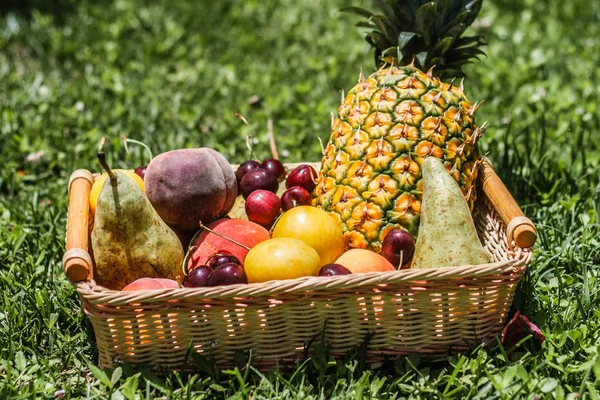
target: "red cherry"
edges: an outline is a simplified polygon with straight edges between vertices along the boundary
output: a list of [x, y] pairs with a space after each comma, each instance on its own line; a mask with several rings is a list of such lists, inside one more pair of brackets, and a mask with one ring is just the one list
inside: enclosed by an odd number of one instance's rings
[[285, 177], [285, 173], [286, 173], [284, 165], [278, 160], [276, 159], [271, 159], [273, 158], [265, 160], [262, 162], [263, 169], [264, 168], [273, 174], [278, 180], [278, 181], [282, 181]]
[[218, 267], [212, 271], [208, 279], [208, 286], [230, 285], [233, 284], [247, 283], [247, 277], [245, 271], [241, 265], [234, 263], [227, 263]]
[[206, 265], [213, 269], [217, 268], [221, 265], [228, 263], [236, 263], [241, 265], [241, 263], [238, 258], [237, 258], [231, 254], [215, 253], [206, 261]]
[[298, 186], [293, 186], [285, 191], [282, 195], [281, 200], [281, 206], [283, 211], [287, 211], [292, 208], [298, 206], [311, 204], [311, 195], [307, 190], [302, 187]]
[[266, 190], [256, 190], [251, 193], [246, 200], [245, 207], [246, 212], [250, 221], [254, 222], [267, 228], [270, 227], [281, 213], [281, 203], [276, 194]]
[[415, 243], [413, 237], [408, 231], [401, 229], [394, 229], [387, 233], [383, 241], [381, 255], [387, 259], [393, 266], [398, 267], [401, 261], [403, 266], [413, 258]]
[[353, 273], [345, 267], [339, 264], [333, 263], [329, 264], [327, 264], [322, 266], [318, 273], [318, 276], [328, 276], [347, 275]]
[[183, 287], [204, 287], [208, 286], [208, 279], [213, 269], [205, 265], [203, 265], [198, 267], [191, 270], [185, 277], [183, 283]]
[[248, 160], [244, 162], [243, 162], [238, 168], [235, 173], [238, 184], [240, 183], [244, 175], [248, 172], [255, 169], [262, 168], [263, 168], [262, 164], [259, 162], [255, 160]]
[[146, 168], [147, 170], [147, 165], [142, 166], [138, 167], [137, 167], [134, 172], [143, 179], [145, 178]]
[[286, 188], [290, 188], [294, 186], [300, 186], [307, 190], [308, 192], [312, 192], [316, 186], [316, 180], [318, 176], [314, 168], [309, 165], [304, 164], [297, 167], [287, 176], [286, 181]]
[[276, 193], [279, 187], [279, 184], [275, 176], [265, 169], [255, 169], [246, 173], [243, 177], [240, 183], [240, 190], [244, 198], [246, 198], [253, 192], [257, 190], [267, 190], [271, 192]]

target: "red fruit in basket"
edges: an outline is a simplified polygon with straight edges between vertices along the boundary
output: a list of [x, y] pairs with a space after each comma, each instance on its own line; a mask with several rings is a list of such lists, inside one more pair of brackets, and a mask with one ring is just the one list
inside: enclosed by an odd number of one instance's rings
[[[234, 240], [243, 245], [250, 248], [261, 242], [270, 238], [269, 232], [263, 227], [257, 224], [247, 220], [223, 218], [209, 224], [208, 227], [213, 230], [218, 234]], [[248, 250], [226, 239], [208, 231], [203, 231], [192, 244], [197, 246], [190, 256], [188, 268], [198, 265], [206, 264], [208, 259], [215, 254], [217, 248], [221, 254], [226, 251], [233, 255], [243, 264]]]
[[283, 211], [287, 211], [292, 208], [303, 205], [311, 205], [311, 196], [309, 192], [304, 188], [300, 186], [293, 186], [288, 189], [282, 194], [281, 199], [281, 207]]
[[282, 181], [285, 177], [285, 173], [286, 173], [284, 165], [278, 160], [276, 159], [270, 158], [272, 159], [267, 159], [262, 162], [262, 166], [267, 170], [273, 174], [278, 180], [278, 181]]
[[183, 287], [204, 287], [208, 286], [208, 279], [213, 269], [205, 265], [202, 265], [193, 269], [185, 276], [183, 283]]
[[319, 271], [318, 276], [330, 276], [345, 275], [352, 274], [352, 272], [345, 267], [339, 264], [331, 263], [329, 264], [323, 265]]
[[391, 264], [397, 267], [402, 263], [403, 266], [410, 262], [413, 256], [415, 248], [415, 243], [413, 237], [408, 231], [401, 229], [395, 229], [386, 234], [382, 244], [382, 250], [381, 255], [385, 257]]
[[276, 193], [279, 187], [277, 179], [274, 175], [265, 169], [255, 169], [246, 173], [243, 177], [240, 183], [240, 190], [245, 200], [253, 191], [260, 190], [267, 190]]
[[160, 289], [173, 288], [178, 288], [181, 286], [175, 281], [170, 279], [158, 278], [151, 278], [145, 277], [136, 280], [130, 283], [123, 288], [122, 291], [152, 290]]
[[138, 167], [137, 167], [134, 172], [143, 179], [145, 178], [146, 171], [147, 167], [147, 165], [142, 166]]
[[226, 263], [213, 270], [210, 275], [208, 279], [208, 286], [215, 286], [236, 284], [247, 283], [247, 277], [244, 268], [238, 264], [234, 263]]
[[281, 213], [281, 201], [277, 195], [267, 190], [256, 190], [251, 193], [246, 200], [245, 209], [249, 220], [265, 227], [270, 227]]
[[214, 269], [224, 264], [229, 263], [235, 263], [241, 266], [241, 262], [234, 256], [230, 253], [227, 254], [223, 252], [224, 253], [216, 253], [208, 259], [206, 265], [211, 268]]
[[312, 192], [316, 186], [316, 180], [318, 175], [313, 167], [309, 165], [304, 164], [297, 167], [287, 176], [286, 181], [286, 188], [290, 188], [294, 186], [300, 186], [307, 190], [308, 192]]
[[235, 173], [238, 184], [240, 183], [244, 175], [248, 172], [255, 169], [263, 168], [263, 165], [259, 162], [255, 160], [248, 160], [244, 162], [238, 167], [238, 168]]

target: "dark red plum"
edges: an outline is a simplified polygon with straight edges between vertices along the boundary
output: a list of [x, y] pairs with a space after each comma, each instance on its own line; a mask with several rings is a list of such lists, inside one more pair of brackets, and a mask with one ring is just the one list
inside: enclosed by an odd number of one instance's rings
[[241, 265], [234, 263], [226, 263], [213, 270], [209, 277], [208, 281], [208, 285], [211, 286], [229, 285], [234, 284], [247, 283], [247, 277], [245, 271]]
[[257, 190], [267, 190], [271, 192], [276, 193], [278, 189], [279, 185], [276, 177], [265, 169], [255, 169], [246, 173], [243, 177], [240, 183], [240, 191], [245, 199], [253, 192]]

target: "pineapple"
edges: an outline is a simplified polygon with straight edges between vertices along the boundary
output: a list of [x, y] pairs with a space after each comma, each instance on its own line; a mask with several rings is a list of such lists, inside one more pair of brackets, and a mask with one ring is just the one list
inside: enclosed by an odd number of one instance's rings
[[382, 16], [355, 7], [344, 10], [363, 15], [369, 20], [358, 25], [373, 28], [366, 40], [375, 47], [375, 57], [378, 70], [366, 79], [361, 72], [357, 83], [342, 99], [337, 118], [332, 116], [331, 135], [324, 152], [316, 188], [313, 193], [313, 204], [329, 212], [342, 226], [347, 248], [365, 248], [380, 252], [383, 239], [390, 230], [399, 228], [407, 230], [416, 238], [418, 231], [422, 193], [421, 166], [424, 158], [430, 156], [442, 159], [446, 168], [459, 184], [471, 208], [476, 198], [474, 185], [480, 160], [476, 142], [483, 134], [486, 124], [476, 126], [474, 115], [480, 103], [471, 103], [464, 94], [462, 80], [456, 86], [453, 78], [462, 76], [462, 66], [481, 53], [482, 37], [460, 37], [481, 9], [481, 0], [442, 0], [426, 2], [422, 0], [390, 0], [383, 2]]

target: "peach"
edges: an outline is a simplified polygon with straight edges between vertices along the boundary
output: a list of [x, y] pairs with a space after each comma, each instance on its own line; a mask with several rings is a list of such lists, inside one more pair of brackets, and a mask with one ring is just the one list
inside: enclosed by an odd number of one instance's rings
[[124, 291], [150, 290], [173, 288], [180, 288], [179, 283], [175, 281], [170, 279], [158, 278], [149, 278], [145, 277], [136, 280], [130, 283], [121, 290]]
[[233, 169], [224, 157], [214, 150], [207, 148], [173, 150], [156, 156], [148, 165], [144, 181], [146, 190], [146, 195], [162, 219], [173, 229], [182, 233], [198, 231], [199, 222], [208, 223], [227, 214], [233, 206], [238, 192], [237, 182]]
[[[236, 241], [250, 248], [261, 242], [270, 238], [269, 232], [261, 226], [250, 221], [238, 219], [223, 218], [206, 225], [211, 229], [220, 234], [228, 238]], [[223, 250], [230, 253], [243, 263], [248, 251], [244, 248], [228, 240], [204, 230], [192, 244], [198, 246], [191, 255], [188, 264], [189, 269], [205, 264], [209, 257], [218, 252]]]
[[372, 251], [364, 249], [351, 249], [342, 254], [334, 263], [344, 266], [354, 274], [358, 273], [379, 272], [387, 272], [397, 270], [390, 262], [382, 256]]

